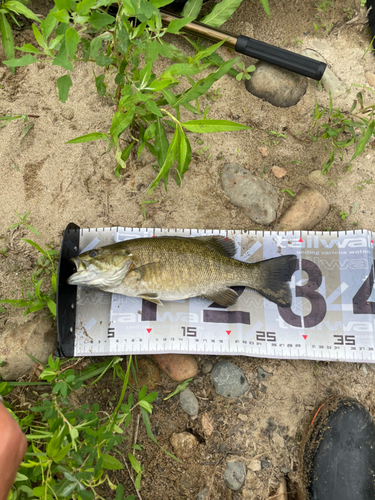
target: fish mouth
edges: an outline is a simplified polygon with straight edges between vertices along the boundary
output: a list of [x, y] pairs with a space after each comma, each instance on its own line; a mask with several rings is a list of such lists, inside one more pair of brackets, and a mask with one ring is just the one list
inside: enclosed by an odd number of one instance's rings
[[92, 276], [87, 275], [85, 276], [87, 269], [87, 263], [86, 263], [82, 260], [80, 258], [74, 257], [75, 258], [71, 258], [71, 260], [74, 264], [76, 268], [76, 272], [69, 277], [67, 281], [68, 284], [73, 285], [82, 285], [92, 280]]

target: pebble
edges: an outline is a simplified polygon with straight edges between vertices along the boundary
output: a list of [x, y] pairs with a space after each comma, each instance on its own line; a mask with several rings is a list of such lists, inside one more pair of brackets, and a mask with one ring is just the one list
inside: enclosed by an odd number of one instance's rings
[[291, 472], [291, 467], [289, 466], [283, 465], [285, 466], [281, 466], [280, 469], [283, 474], [289, 474], [287, 473]]
[[[153, 391], [157, 386], [160, 381], [160, 371], [157, 364], [153, 360], [150, 356], [137, 356], [137, 365], [138, 369], [136, 373], [137, 380], [140, 387], [146, 386], [149, 391]], [[135, 386], [135, 381], [132, 373], [130, 376], [130, 383]]]
[[271, 224], [276, 219], [278, 204], [278, 198], [276, 189], [269, 183], [260, 179], [247, 170], [237, 164], [229, 163], [224, 166], [221, 177], [224, 191], [229, 198], [232, 204], [240, 208], [247, 217], [258, 224], [267, 225]]
[[375, 75], [374, 73], [370, 71], [366, 71], [365, 73], [365, 77], [368, 83], [371, 87], [375, 87]]
[[243, 414], [239, 414], [238, 417], [241, 421], [246, 422], [248, 421], [248, 416]]
[[193, 392], [189, 389], [188, 388], [186, 389], [180, 393], [180, 403], [182, 408], [188, 415], [193, 416], [197, 415], [199, 411], [199, 404], [197, 399]]
[[249, 386], [248, 382], [242, 369], [236, 365], [229, 361], [219, 361], [214, 367], [211, 373], [211, 382], [217, 394], [229, 399], [241, 396], [248, 390]]
[[360, 368], [364, 374], [365, 375], [369, 374], [368, 373], [368, 371], [366, 365], [367, 364], [362, 364], [361, 363]]
[[[326, 91], [331, 93], [331, 97], [334, 98], [345, 93], [346, 92], [346, 88], [342, 81], [335, 74], [331, 69], [327, 66], [325, 71], [321, 80], [321, 84]], [[324, 58], [319, 53], [312, 49], [305, 49], [301, 54], [319, 61], [325, 62]]]
[[186, 458], [191, 455], [192, 455], [198, 443], [198, 442], [194, 435], [188, 432], [184, 432], [180, 433], [173, 433], [171, 439], [171, 444], [174, 450], [174, 451], [178, 458]]
[[209, 374], [212, 370], [214, 365], [213, 362], [209, 359], [205, 359], [201, 367], [201, 371], [204, 375]]
[[321, 186], [325, 186], [327, 183], [327, 176], [323, 174], [321, 170], [315, 170], [311, 172], [308, 177], [308, 180], [313, 183]]
[[69, 107], [64, 107], [61, 114], [65, 119], [70, 121], [71, 120], [74, 118], [74, 109]]
[[283, 167], [273, 166], [271, 169], [276, 178], [281, 179], [283, 179], [287, 174], [287, 169]]
[[297, 104], [306, 92], [308, 83], [307, 78], [281, 68], [272, 65], [265, 62], [259, 62], [255, 65], [256, 69], [252, 74], [251, 79], [245, 82], [245, 86], [248, 92], [257, 97], [265, 100], [275, 106], [284, 108], [292, 106]]
[[0, 378], [6, 381], [13, 381], [27, 374], [36, 363], [28, 357], [26, 353], [31, 355], [44, 364], [47, 363], [50, 354], [55, 355], [56, 351], [56, 330], [52, 325], [51, 320], [36, 316], [33, 320], [13, 328], [5, 329], [0, 336], [0, 356], [5, 365], [0, 368]]
[[182, 354], [158, 354], [153, 356], [159, 365], [162, 370], [171, 378], [176, 381], [182, 381], [195, 376], [198, 372], [198, 365], [195, 359], [192, 355]]
[[257, 459], [252, 459], [249, 465], [249, 470], [250, 468], [253, 472], [257, 472], [261, 470], [262, 469], [261, 462], [261, 461]]
[[292, 204], [284, 213], [274, 228], [275, 231], [307, 230], [311, 230], [329, 213], [329, 205], [328, 203], [320, 192], [312, 188], [304, 187], [299, 192], [294, 199]]
[[257, 372], [257, 377], [259, 381], [265, 381], [269, 379], [273, 374], [269, 372], [266, 372], [262, 367], [258, 367]]
[[196, 500], [206, 500], [208, 495], [209, 490], [210, 489], [206, 487], [197, 494]]
[[224, 482], [227, 488], [232, 489], [230, 490], [236, 491], [240, 489], [243, 485], [245, 481], [246, 473], [246, 466], [243, 462], [237, 461], [238, 462], [232, 461], [234, 462], [228, 462], [226, 468], [224, 472]]

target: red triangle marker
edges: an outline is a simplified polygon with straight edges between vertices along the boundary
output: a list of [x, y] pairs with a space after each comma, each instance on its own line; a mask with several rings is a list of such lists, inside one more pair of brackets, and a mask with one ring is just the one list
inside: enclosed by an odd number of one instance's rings
[[307, 335], [302, 335], [302, 337], [306, 340], [307, 339]]
[[374, 243], [372, 239], [371, 242], [372, 243]]
[[151, 329], [148, 328], [146, 329], [148, 333], [150, 333], [152, 329], [150, 328]]
[[298, 242], [304, 242], [302, 238], [300, 238]]
[[230, 335], [231, 331], [226, 331], [227, 334]]

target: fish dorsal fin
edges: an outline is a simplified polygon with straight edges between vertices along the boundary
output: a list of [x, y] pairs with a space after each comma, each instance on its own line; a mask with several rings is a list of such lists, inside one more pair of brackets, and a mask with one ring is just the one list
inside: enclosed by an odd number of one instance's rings
[[194, 237], [194, 240], [197, 240], [201, 242], [211, 249], [218, 253], [228, 257], [233, 257], [236, 252], [236, 247], [234, 241], [223, 236], [216, 235], [212, 236], [208, 236]]
[[224, 288], [214, 292], [203, 295], [203, 297], [214, 302], [219, 305], [227, 307], [236, 303], [238, 298], [238, 294], [233, 290], [229, 288]]

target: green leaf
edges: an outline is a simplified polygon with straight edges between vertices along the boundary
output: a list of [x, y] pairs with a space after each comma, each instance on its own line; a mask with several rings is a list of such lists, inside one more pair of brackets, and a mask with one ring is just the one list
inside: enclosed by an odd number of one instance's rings
[[116, 490], [116, 495], [115, 500], [123, 500], [124, 488], [121, 484], [118, 484]]
[[181, 181], [181, 180], [188, 169], [191, 161], [191, 147], [189, 141], [183, 131], [181, 131], [181, 139], [179, 151], [179, 155], [177, 158], [178, 165], [177, 170], [176, 181], [179, 186]]
[[88, 142], [101, 139], [105, 139], [108, 140], [108, 138], [107, 134], [101, 133], [89, 133], [91, 134], [84, 135], [68, 141], [64, 144], [75, 144]]
[[219, 47], [225, 43], [225, 40], [223, 40], [211, 46], [200, 51], [194, 56], [193, 61], [196, 62], [197, 62], [206, 57], [208, 57], [216, 51]]
[[109, 66], [113, 61], [113, 59], [114, 58], [105, 56], [103, 52], [101, 52], [96, 56], [95, 61], [95, 62], [98, 66], [103, 67]]
[[65, 75], [60, 77], [56, 81], [58, 89], [59, 97], [59, 98], [62, 103], [64, 103], [68, 100], [69, 90], [72, 85], [72, 81], [70, 75]]
[[189, 18], [196, 19], [200, 11], [202, 6], [203, 0], [188, 0], [184, 7], [181, 15], [185, 18]]
[[133, 453], [128, 453], [128, 457], [131, 464], [133, 468], [137, 474], [141, 472], [141, 467], [137, 459], [131, 454]]
[[172, 454], [160, 446], [156, 439], [155, 438], [152, 432], [151, 426], [148, 414], [146, 411], [141, 408], [141, 410], [142, 418], [146, 428], [146, 432], [149, 439], [162, 449], [167, 455], [178, 462], [180, 462], [180, 460]]
[[221, 2], [215, 5], [211, 12], [202, 19], [201, 22], [214, 28], [218, 28], [224, 23], [228, 20], [241, 4], [242, 0], [222, 0]]
[[102, 74], [97, 77], [95, 77], [95, 83], [99, 96], [103, 96], [105, 95], [107, 86], [106, 85], [104, 81], [105, 77], [105, 74]]
[[10, 67], [19, 67], [24, 66], [37, 62], [36, 58], [29, 54], [18, 59], [14, 59], [3, 61], [4, 64]]
[[132, 123], [135, 112], [135, 106], [131, 106], [125, 114], [121, 111], [117, 111], [113, 116], [112, 125], [110, 129], [110, 133], [112, 136], [113, 145], [116, 146], [118, 138], [128, 126]]
[[16, 47], [16, 49], [23, 52], [27, 52], [36, 54], [40, 54], [42, 53], [31, 44], [25, 44], [21, 47]]
[[170, 4], [174, 1], [172, 0], [150, 0], [150, 1], [156, 8], [160, 8]]
[[162, 178], [168, 175], [168, 173], [174, 162], [177, 156], [179, 145], [180, 140], [179, 135], [180, 135], [179, 128], [177, 127], [170, 144], [168, 150], [166, 154], [166, 158], [164, 164], [162, 165], [158, 174], [150, 186], [149, 191], [150, 194], [153, 190], [159, 183]]
[[56, 318], [56, 304], [52, 299], [48, 298], [47, 299], [47, 304], [50, 311], [55, 318]]
[[121, 157], [122, 161], [126, 162], [132, 150], [135, 143], [134, 141], [128, 145], [122, 152]]
[[190, 132], [201, 133], [228, 132], [241, 130], [252, 129], [250, 127], [240, 124], [226, 120], [192, 120], [180, 124]]
[[73, 69], [73, 65], [66, 55], [62, 54], [58, 54], [54, 59], [52, 62], [52, 65], [56, 65], [60, 66], [69, 71], [72, 71]]
[[156, 116], [163, 117], [163, 115], [156, 104], [153, 100], [146, 100], [145, 103], [146, 108], [152, 113], [156, 115]]
[[[0, 30], [5, 54], [8, 60], [14, 60], [15, 54], [14, 46], [14, 42], [12, 34], [12, 30], [8, 21], [4, 14], [2, 12], [0, 15]], [[5, 60], [3, 64], [8, 64]], [[15, 66], [10, 66], [13, 67]]]
[[96, 1], [97, 0], [84, 0], [80, 2], [79, 2], [76, 7], [76, 12], [79, 13], [80, 16], [85, 16], [88, 14], [90, 9], [95, 5]]
[[160, 168], [164, 164], [169, 146], [165, 131], [161, 121], [159, 117], [157, 117], [156, 127], [156, 131], [154, 147], [156, 152], [159, 166]]
[[81, 498], [81, 500], [93, 500], [95, 496], [93, 492], [91, 491], [83, 490], [78, 493], [79, 498]]
[[129, 45], [129, 36], [128, 32], [124, 26], [122, 22], [117, 22], [116, 20], [116, 24], [115, 28], [116, 32], [117, 48], [119, 52], [123, 55], [126, 55], [128, 51]]
[[39, 45], [40, 46], [44, 49], [46, 49], [48, 48], [46, 42], [43, 37], [43, 36], [37, 27], [33, 24], [32, 27], [33, 32], [36, 40]]
[[40, 22], [40, 20], [34, 13], [24, 5], [21, 3], [17, 1], [10, 0], [6, 2], [6, 8], [16, 13], [24, 15], [24, 16], [37, 22]]
[[80, 42], [80, 38], [78, 34], [74, 28], [68, 28], [65, 33], [65, 44], [68, 56], [72, 59], [73, 59], [77, 50], [78, 43]]
[[[56, 26], [57, 24], [57, 20], [53, 14], [54, 10], [53, 8], [48, 14], [46, 18], [41, 21], [40, 26], [43, 35], [46, 40], [47, 40]], [[55, 10], [57, 10], [56, 7]]]
[[60, 10], [64, 9], [67, 10], [71, 10], [71, 6], [72, 2], [71, 0], [54, 0], [54, 2], [56, 6], [56, 8]]
[[374, 132], [375, 122], [375, 120], [374, 120], [370, 122], [364, 135], [357, 144], [355, 152], [352, 157], [349, 163], [352, 163], [353, 160], [361, 154], [371, 137]]
[[110, 470], [120, 470], [124, 469], [124, 467], [118, 459], [110, 455], [106, 454], [102, 454], [101, 456], [103, 459], [102, 467], [105, 469]]
[[167, 31], [169, 33], [175, 34], [187, 24], [193, 21], [195, 19], [193, 18], [184, 18], [182, 19], [175, 19], [170, 22], [168, 26]]
[[270, 11], [269, 7], [268, 0], [260, 0], [261, 3], [266, 13], [269, 17], [271, 17], [270, 15]]
[[115, 22], [115, 18], [112, 16], [108, 14], [96, 12], [94, 11], [91, 15], [88, 21], [94, 28], [99, 30], [106, 26]]
[[99, 37], [95, 37], [90, 43], [90, 58], [95, 59], [98, 53], [102, 46], [102, 39]]
[[189, 378], [179, 384], [174, 391], [164, 398], [164, 400], [168, 400], [169, 399], [175, 395], [178, 394], [186, 389], [191, 381], [193, 380], [193, 378]]
[[69, 25], [70, 21], [69, 13], [64, 9], [61, 10], [53, 13], [53, 15], [57, 21]]

